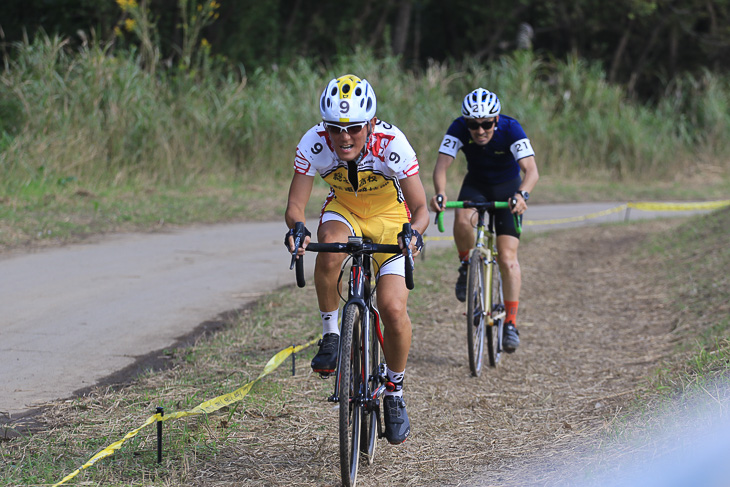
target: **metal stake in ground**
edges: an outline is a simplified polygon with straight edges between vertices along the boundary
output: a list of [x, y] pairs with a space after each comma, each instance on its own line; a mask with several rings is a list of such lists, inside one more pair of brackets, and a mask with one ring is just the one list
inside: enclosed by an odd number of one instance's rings
[[[157, 422], [157, 462], [160, 463], [162, 462], [162, 419], [160, 418]], [[164, 416], [164, 407], [156, 407], [156, 411], [159, 415], [160, 413], [160, 417]]]

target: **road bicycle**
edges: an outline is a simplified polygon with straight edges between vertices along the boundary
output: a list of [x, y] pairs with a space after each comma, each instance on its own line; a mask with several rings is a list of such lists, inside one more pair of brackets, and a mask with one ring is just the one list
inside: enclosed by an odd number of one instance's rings
[[[470, 370], [473, 376], [479, 376], [482, 370], [485, 335], [487, 344], [488, 359], [490, 367], [496, 367], [501, 357], [503, 329], [506, 313], [504, 303], [502, 281], [497, 259], [496, 235], [494, 229], [494, 209], [511, 208], [510, 201], [473, 202], [469, 201], [447, 201], [445, 208], [473, 208], [477, 210], [476, 238], [474, 247], [471, 251], [468, 260], [466, 312], [468, 353]], [[443, 212], [438, 212], [436, 219], [440, 233], [444, 231]], [[516, 232], [521, 233], [520, 217], [514, 214]], [[485, 226], [485, 213], [489, 215], [488, 222]]]
[[[376, 244], [363, 237], [351, 236], [346, 243], [309, 243], [305, 251], [344, 253], [350, 254], [343, 262], [338, 281], [338, 290], [342, 290], [341, 281], [349, 261], [349, 282], [347, 299], [340, 295], [345, 302], [342, 313], [339, 358], [337, 368], [334, 394], [327, 401], [339, 403], [339, 444], [341, 475], [344, 486], [355, 486], [360, 456], [364, 454], [369, 465], [374, 461], [376, 439], [385, 437], [381, 416], [381, 399], [386, 390], [387, 377], [384, 356], [381, 352], [383, 341], [380, 318], [376, 305], [376, 285], [373, 280], [372, 269], [373, 253], [401, 254], [402, 250], [399, 245]], [[413, 289], [413, 258], [409, 248], [406, 255], [405, 276], [407, 289]], [[299, 287], [305, 286], [303, 255], [295, 260], [294, 254], [292, 264], [296, 266], [296, 280]], [[404, 241], [409, 242], [412, 237], [410, 224], [406, 222], [403, 226]], [[295, 237], [295, 249], [300, 245]], [[299, 222], [294, 230], [297, 234]]]

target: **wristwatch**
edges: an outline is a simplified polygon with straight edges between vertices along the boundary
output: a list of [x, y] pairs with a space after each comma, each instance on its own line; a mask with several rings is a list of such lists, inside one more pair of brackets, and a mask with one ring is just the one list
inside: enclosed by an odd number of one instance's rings
[[518, 194], [520, 194], [523, 198], [525, 202], [527, 202], [529, 198], [529, 192], [523, 190], [519, 190], [515, 193]]

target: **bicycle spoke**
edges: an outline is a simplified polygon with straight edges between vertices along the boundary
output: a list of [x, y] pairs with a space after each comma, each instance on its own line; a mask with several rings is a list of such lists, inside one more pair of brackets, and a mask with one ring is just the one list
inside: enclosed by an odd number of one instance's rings
[[492, 267], [491, 286], [491, 301], [490, 305], [491, 311], [492, 325], [487, 327], [487, 344], [490, 366], [496, 367], [501, 357], [501, 347], [502, 333], [505, 313], [503, 301], [502, 282], [499, 267], [494, 263], [490, 265]]
[[343, 485], [350, 486], [355, 484], [359, 458], [359, 444], [362, 406], [357, 399], [361, 382], [361, 367], [359, 339], [359, 318], [360, 314], [358, 306], [347, 306], [342, 320], [340, 358], [339, 363], [340, 369], [338, 375], [340, 381], [339, 388], [339, 428], [340, 450], [340, 462]]
[[474, 250], [470, 258], [467, 280], [467, 337], [468, 345], [469, 363], [472, 375], [479, 376], [482, 368], [483, 351], [485, 334], [485, 269], [484, 260], [479, 250]]

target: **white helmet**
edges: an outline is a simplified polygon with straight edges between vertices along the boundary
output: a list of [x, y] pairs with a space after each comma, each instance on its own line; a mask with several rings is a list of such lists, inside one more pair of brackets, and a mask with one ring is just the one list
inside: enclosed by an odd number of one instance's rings
[[496, 94], [482, 88], [478, 88], [465, 96], [463, 101], [461, 110], [462, 114], [465, 118], [491, 118], [499, 115], [501, 108], [501, 104]]
[[363, 122], [371, 120], [376, 114], [376, 97], [371, 86], [367, 80], [361, 79], [354, 75], [348, 74], [331, 80], [323, 92], [320, 99], [320, 112], [324, 121], [335, 122]]

